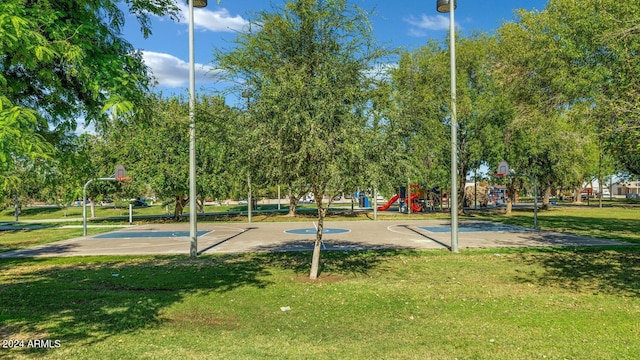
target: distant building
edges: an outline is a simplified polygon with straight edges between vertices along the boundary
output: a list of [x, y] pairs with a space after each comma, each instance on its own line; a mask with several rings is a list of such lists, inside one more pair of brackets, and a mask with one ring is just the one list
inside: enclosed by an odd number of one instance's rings
[[624, 182], [617, 183], [612, 185], [612, 193], [615, 195], [621, 195], [623, 196], [627, 194], [640, 194], [640, 181], [622, 181]]

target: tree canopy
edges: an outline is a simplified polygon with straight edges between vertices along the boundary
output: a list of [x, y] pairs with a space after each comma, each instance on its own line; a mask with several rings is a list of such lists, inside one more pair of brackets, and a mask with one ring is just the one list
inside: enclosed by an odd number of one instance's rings
[[[375, 43], [367, 13], [343, 0], [297, 0], [286, 3], [282, 9], [259, 13], [249, 32], [237, 35], [235, 48], [228, 51], [220, 50], [215, 53], [217, 65], [243, 83], [245, 88], [238, 91], [248, 91], [252, 98], [245, 134], [246, 143], [252, 144], [251, 150], [247, 152], [245, 166], [259, 169], [264, 181], [308, 185], [318, 205], [318, 228], [311, 277], [317, 276], [320, 245], [322, 238], [323, 220], [332, 197], [339, 193], [348, 179], [364, 171], [363, 155], [365, 150], [361, 141], [368, 120], [364, 115], [364, 108], [368, 106], [370, 98], [369, 91], [373, 78], [371, 72], [378, 60], [385, 54]], [[322, 203], [325, 196], [329, 198], [328, 203]]]

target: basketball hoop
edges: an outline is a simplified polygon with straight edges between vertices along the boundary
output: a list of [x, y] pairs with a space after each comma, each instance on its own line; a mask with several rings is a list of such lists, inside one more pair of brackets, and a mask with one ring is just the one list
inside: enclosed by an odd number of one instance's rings
[[115, 180], [119, 182], [132, 180], [131, 179], [131, 178], [127, 176], [126, 175], [126, 171], [123, 165], [119, 164], [118, 164], [115, 169], [114, 176]]
[[502, 178], [504, 178], [509, 175], [510, 171], [509, 164], [505, 161], [501, 161], [499, 165], [498, 164], [497, 172], [494, 176]]

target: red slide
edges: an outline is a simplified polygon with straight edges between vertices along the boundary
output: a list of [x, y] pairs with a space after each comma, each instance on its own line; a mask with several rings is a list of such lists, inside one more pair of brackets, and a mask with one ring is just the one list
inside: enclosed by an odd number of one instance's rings
[[383, 206], [379, 206], [378, 209], [379, 211], [383, 211], [387, 210], [390, 206], [398, 200], [399, 196], [400, 195], [396, 194], [384, 205]]
[[418, 194], [414, 194], [410, 196], [410, 201], [413, 212], [420, 212], [421, 210], [420, 205], [414, 202], [414, 200], [420, 195]]

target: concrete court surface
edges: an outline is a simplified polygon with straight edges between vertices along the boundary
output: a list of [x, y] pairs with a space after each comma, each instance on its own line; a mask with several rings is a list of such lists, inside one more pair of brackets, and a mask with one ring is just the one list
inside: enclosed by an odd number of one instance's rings
[[[189, 223], [179, 224], [154, 224], [129, 227], [102, 234], [72, 239], [26, 249], [0, 253], [0, 258], [102, 255], [129, 255], [188, 254], [190, 249]], [[445, 221], [425, 220], [399, 220], [385, 221], [326, 221], [322, 250], [338, 250], [342, 251], [372, 249], [449, 249], [451, 237], [449, 223]], [[198, 254], [280, 251], [312, 251], [316, 223], [308, 222], [258, 223], [198, 223]], [[479, 221], [460, 221], [459, 226], [458, 244], [460, 249], [469, 248], [562, 246], [595, 246], [628, 245], [628, 243], [543, 231]]]

